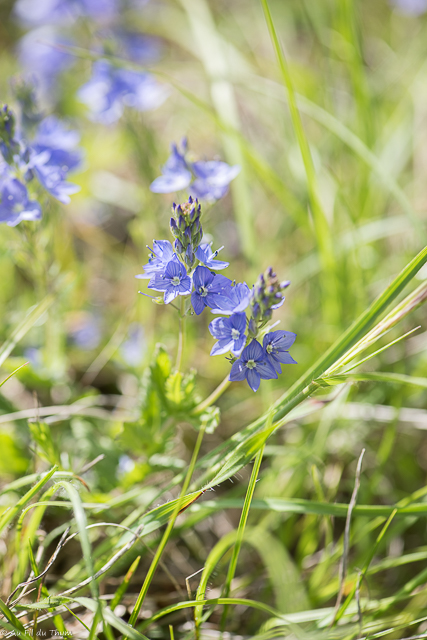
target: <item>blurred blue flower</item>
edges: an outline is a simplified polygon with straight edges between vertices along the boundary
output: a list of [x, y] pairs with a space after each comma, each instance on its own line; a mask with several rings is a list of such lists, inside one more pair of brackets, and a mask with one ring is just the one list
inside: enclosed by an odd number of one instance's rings
[[246, 379], [252, 390], [256, 392], [259, 387], [261, 379], [276, 379], [278, 376], [276, 370], [267, 360], [265, 352], [257, 340], [252, 340], [248, 346], [244, 349], [239, 359], [234, 362], [231, 368], [229, 379], [232, 381], [241, 381]]
[[156, 37], [137, 32], [121, 29], [116, 29], [111, 33], [119, 47], [119, 53], [124, 57], [136, 62], [145, 63], [153, 62], [158, 59], [161, 49], [161, 41]]
[[216, 308], [221, 301], [223, 291], [231, 285], [231, 280], [221, 275], [212, 273], [209, 269], [203, 266], [198, 266], [195, 270], [193, 276], [194, 291], [191, 295], [191, 302], [194, 310], [197, 315], [201, 314], [205, 306]]
[[86, 15], [96, 20], [107, 20], [116, 16], [119, 8], [117, 0], [19, 0], [15, 3], [14, 12], [20, 22], [25, 25], [31, 25], [62, 24], [71, 22], [75, 19], [82, 15]]
[[196, 251], [196, 258], [205, 266], [210, 269], [217, 270], [221, 270], [229, 266], [229, 263], [215, 259], [223, 247], [212, 253], [211, 244], [206, 243], [202, 243]]
[[237, 176], [240, 171], [239, 165], [229, 166], [227, 163], [219, 161], [200, 161], [192, 163], [192, 170], [196, 179], [192, 184], [190, 190], [193, 196], [212, 202], [220, 199], [227, 193], [230, 182]]
[[280, 330], [267, 333], [263, 339], [263, 346], [268, 362], [274, 367], [278, 374], [282, 372], [281, 368], [281, 364], [297, 364], [288, 351], [296, 339], [296, 334], [288, 331]]
[[250, 302], [252, 295], [251, 291], [246, 283], [236, 283], [235, 285], [227, 288], [222, 292], [222, 296], [218, 301], [218, 306], [212, 309], [212, 313], [227, 315], [234, 313], [238, 313], [246, 310]]
[[187, 295], [191, 292], [192, 284], [191, 279], [187, 274], [185, 267], [179, 262], [176, 257], [167, 264], [163, 273], [158, 272], [154, 274], [147, 287], [157, 291], [164, 291], [164, 303], [166, 304], [171, 303], [173, 299], [179, 295]]
[[232, 315], [228, 318], [216, 318], [209, 324], [209, 330], [212, 336], [219, 341], [212, 347], [210, 355], [217, 355], [226, 353], [229, 351], [237, 356], [243, 348], [246, 342], [246, 337], [245, 333], [246, 327], [246, 313], [238, 313]]
[[130, 366], [135, 366], [139, 365], [144, 355], [146, 344], [145, 336], [143, 328], [137, 323], [132, 323], [129, 328], [128, 333], [128, 339], [123, 342], [120, 348], [121, 355], [125, 361]]
[[69, 196], [79, 191], [80, 187], [72, 183], [66, 181], [67, 175], [67, 170], [55, 165], [50, 165], [49, 161], [42, 163], [34, 163], [33, 167], [35, 175], [40, 183], [51, 195], [64, 204], [68, 204], [71, 200]]
[[73, 341], [78, 348], [85, 350], [93, 350], [99, 345], [101, 338], [101, 331], [99, 319], [88, 313], [86, 313], [80, 317], [72, 328], [70, 332]]
[[427, 11], [427, 0], [391, 0], [392, 5], [399, 9], [404, 13], [416, 16], [421, 15]]
[[24, 220], [34, 221], [41, 218], [41, 208], [38, 202], [30, 200], [28, 194], [26, 187], [17, 179], [3, 174], [0, 178], [0, 223], [6, 223], [10, 226], [15, 226]]
[[180, 152], [178, 146], [173, 142], [171, 146], [171, 154], [162, 169], [162, 175], [154, 180], [150, 186], [150, 190], [155, 193], [170, 193], [184, 189], [191, 183], [192, 175], [187, 166], [185, 159], [185, 154], [187, 150], [187, 142], [185, 137], [182, 142], [182, 152]]
[[72, 65], [75, 59], [71, 54], [60, 47], [74, 45], [73, 41], [60, 35], [55, 28], [48, 26], [44, 26], [31, 31], [22, 37], [18, 44], [18, 56], [20, 63], [25, 71], [32, 74], [36, 78], [42, 93], [50, 96], [55, 87], [55, 82], [59, 74]]
[[161, 105], [169, 94], [168, 88], [158, 83], [152, 75], [115, 67], [105, 60], [100, 60], [93, 64], [92, 78], [78, 90], [79, 99], [89, 107], [91, 119], [107, 125], [116, 122], [122, 115], [125, 107], [133, 108], [138, 111], [144, 111], [154, 109]]
[[181, 152], [175, 144], [171, 145], [172, 152], [166, 163], [162, 168], [162, 176], [156, 178], [150, 186], [151, 191], [157, 193], [170, 193], [187, 188], [194, 176], [194, 180], [189, 189], [192, 196], [212, 202], [221, 198], [227, 193], [229, 183], [236, 177], [240, 170], [238, 165], [232, 166], [220, 161], [204, 161], [190, 162], [186, 157], [188, 150], [187, 140], [183, 138]]
[[155, 273], [164, 271], [168, 263], [173, 259], [174, 255], [173, 247], [169, 241], [163, 240], [157, 241], [153, 239], [153, 248], [149, 257], [149, 262], [143, 266], [144, 272], [145, 273], [136, 275], [135, 278], [140, 279], [150, 279]]

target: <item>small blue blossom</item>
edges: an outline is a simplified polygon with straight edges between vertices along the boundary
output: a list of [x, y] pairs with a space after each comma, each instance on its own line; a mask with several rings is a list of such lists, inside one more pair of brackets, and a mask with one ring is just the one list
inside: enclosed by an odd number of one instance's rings
[[193, 308], [196, 314], [200, 315], [205, 307], [216, 307], [220, 304], [223, 291], [232, 283], [229, 279], [221, 275], [212, 273], [209, 269], [203, 266], [198, 266], [195, 270], [193, 276], [194, 291], [191, 295], [191, 300]]
[[229, 263], [215, 259], [223, 247], [212, 253], [211, 244], [206, 243], [202, 243], [198, 248], [195, 255], [198, 260], [205, 266], [210, 269], [215, 270], [221, 270], [229, 266]]
[[41, 218], [41, 208], [38, 202], [30, 200], [26, 188], [17, 178], [7, 177], [0, 178], [0, 223], [6, 223], [10, 226], [15, 226], [24, 220], [28, 220], [33, 221]]
[[161, 48], [161, 42], [158, 38], [138, 32], [131, 31], [123, 29], [116, 29], [112, 31], [112, 36], [117, 43], [121, 56], [136, 62], [145, 63], [153, 62], [159, 58]]
[[246, 379], [252, 390], [256, 392], [259, 387], [261, 379], [276, 379], [278, 376], [276, 370], [267, 360], [265, 352], [258, 341], [252, 340], [248, 346], [244, 349], [239, 359], [234, 362], [231, 369], [229, 377], [230, 381], [241, 381]]
[[79, 186], [66, 181], [67, 174], [67, 170], [61, 167], [54, 165], [50, 165], [49, 161], [42, 163], [35, 162], [33, 166], [34, 172], [39, 182], [51, 195], [64, 204], [68, 204], [71, 200], [69, 196], [81, 190]]
[[145, 273], [136, 275], [135, 278], [142, 279], [150, 279], [155, 273], [164, 272], [167, 265], [174, 257], [173, 247], [169, 241], [163, 240], [158, 241], [154, 240], [153, 243], [153, 248], [149, 257], [149, 262], [143, 266], [144, 272]]
[[198, 198], [213, 202], [222, 198], [227, 193], [230, 182], [237, 176], [240, 171], [240, 165], [230, 166], [227, 163], [219, 161], [201, 161], [192, 163], [192, 170], [196, 178], [190, 189], [192, 195]]
[[187, 295], [191, 292], [192, 284], [191, 279], [187, 274], [185, 267], [175, 258], [166, 265], [166, 267], [163, 274], [159, 272], [154, 274], [147, 287], [159, 291], [164, 291], [164, 303], [169, 304], [173, 299], [179, 295]]
[[233, 313], [238, 313], [246, 310], [251, 300], [252, 295], [251, 291], [246, 283], [236, 283], [235, 285], [227, 288], [222, 294], [221, 299], [218, 300], [218, 306], [212, 309], [212, 313], [218, 314], [229, 315]]
[[138, 72], [115, 67], [105, 60], [100, 60], [93, 64], [93, 74], [91, 79], [78, 90], [79, 99], [89, 107], [91, 119], [107, 125], [116, 122], [122, 115], [125, 107], [133, 108], [138, 111], [145, 111], [157, 108], [162, 104], [169, 94], [168, 88], [158, 83], [151, 74]]
[[288, 331], [280, 330], [267, 333], [263, 339], [263, 346], [268, 362], [274, 367], [278, 374], [282, 372], [281, 368], [281, 364], [297, 364], [288, 351], [296, 339], [296, 334]]
[[228, 318], [216, 318], [210, 323], [209, 328], [211, 335], [219, 341], [212, 347], [210, 355], [217, 355], [226, 353], [230, 350], [233, 355], [239, 355], [246, 342], [246, 337], [245, 333], [246, 325], [246, 313], [238, 313], [232, 315]]
[[190, 162], [187, 157], [188, 153], [187, 140], [183, 139], [181, 152], [175, 144], [171, 144], [172, 154], [162, 168], [162, 176], [156, 178], [150, 186], [150, 190], [156, 193], [170, 193], [188, 188], [194, 176], [194, 181], [189, 190], [194, 197], [212, 202], [221, 198], [227, 193], [229, 183], [236, 177], [240, 170], [239, 166], [229, 166], [226, 162], [216, 161], [204, 161]]
[[187, 141], [183, 138], [182, 145], [183, 151], [181, 152], [176, 144], [171, 144], [171, 154], [162, 169], [162, 175], [154, 180], [150, 186], [150, 190], [155, 193], [170, 193], [184, 189], [190, 184], [192, 177], [185, 160], [185, 154], [187, 150]]

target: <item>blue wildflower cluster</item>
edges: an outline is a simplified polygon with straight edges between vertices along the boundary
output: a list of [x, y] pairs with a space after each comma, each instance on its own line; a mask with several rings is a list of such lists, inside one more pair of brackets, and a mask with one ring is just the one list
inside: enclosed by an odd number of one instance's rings
[[82, 163], [82, 154], [77, 148], [80, 136], [74, 131], [70, 131], [60, 120], [53, 116], [44, 117], [37, 111], [31, 86], [19, 81], [15, 86], [18, 101], [21, 106], [22, 115], [19, 127], [12, 110], [5, 104], [0, 110], [0, 222], [6, 223], [10, 226], [15, 226], [23, 220], [37, 220], [41, 218], [41, 207], [38, 201], [30, 197], [28, 187], [32, 188], [37, 183], [61, 203], [70, 203], [70, 195], [78, 191], [79, 187], [67, 181], [68, 172], [76, 168]]
[[268, 331], [267, 324], [274, 310], [284, 303], [283, 293], [290, 282], [280, 282], [271, 268], [261, 275], [251, 290], [246, 283], [237, 283], [217, 272], [229, 267], [229, 263], [216, 259], [219, 251], [212, 251], [211, 244], [203, 242], [203, 231], [201, 221], [201, 205], [191, 195], [186, 203], [173, 205], [170, 226], [174, 239], [174, 244], [166, 240], [153, 241], [148, 263], [144, 267], [144, 273], [135, 277], [141, 279], [149, 279], [148, 288], [163, 294], [163, 298], [154, 298], [158, 302], [170, 303], [179, 296], [185, 296], [184, 312], [199, 315], [208, 307], [217, 317], [209, 325], [209, 331], [216, 340], [210, 355], [230, 354], [231, 369], [230, 381], [246, 380], [253, 391], [258, 391], [261, 379], [275, 379], [282, 372], [281, 365], [295, 363], [288, 351], [297, 337], [294, 333], [282, 330]]
[[160, 40], [129, 28], [132, 23], [132, 11], [139, 13], [146, 0], [17, 0], [14, 9], [15, 17], [24, 28], [31, 28], [18, 42], [18, 56], [23, 69], [34, 78], [44, 99], [50, 103], [55, 96], [59, 77], [76, 62], [76, 57], [69, 52], [70, 47], [80, 44], [76, 39], [79, 33], [78, 29], [73, 28], [78, 20], [87, 20], [91, 36], [91, 46], [101, 58], [93, 64], [91, 79], [78, 90], [78, 98], [89, 108], [89, 118], [107, 125], [116, 122], [122, 115], [126, 106], [141, 112], [156, 108], [162, 104], [169, 94], [169, 89], [157, 82], [151, 74], [117, 67], [102, 56], [116, 56], [134, 63], [150, 64], [158, 58], [160, 51]]
[[218, 200], [227, 194], [229, 184], [238, 174], [240, 170], [239, 165], [231, 166], [221, 161], [190, 161], [187, 142], [185, 138], [181, 144], [182, 150], [175, 144], [171, 144], [171, 154], [162, 169], [162, 175], [154, 180], [150, 186], [150, 190], [155, 193], [171, 193], [188, 188], [192, 197], [211, 202]]

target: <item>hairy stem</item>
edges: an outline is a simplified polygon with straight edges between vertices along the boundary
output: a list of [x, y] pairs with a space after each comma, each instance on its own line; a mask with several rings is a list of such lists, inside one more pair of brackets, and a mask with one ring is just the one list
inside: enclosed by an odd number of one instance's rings
[[209, 407], [223, 394], [230, 384], [229, 375], [228, 373], [223, 380], [208, 397], [193, 409], [191, 413], [193, 416], [197, 416], [203, 413], [205, 409]]

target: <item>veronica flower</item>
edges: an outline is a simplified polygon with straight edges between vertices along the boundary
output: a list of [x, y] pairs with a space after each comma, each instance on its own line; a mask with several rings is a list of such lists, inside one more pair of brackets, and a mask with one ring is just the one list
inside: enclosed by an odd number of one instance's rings
[[212, 273], [209, 269], [203, 266], [198, 266], [195, 270], [193, 276], [194, 291], [191, 295], [191, 300], [193, 308], [196, 314], [200, 315], [206, 306], [213, 307], [217, 307], [221, 300], [221, 295], [226, 287], [231, 286], [231, 281], [224, 276]]
[[212, 202], [221, 198], [227, 193], [230, 182], [237, 176], [240, 171], [240, 165], [230, 166], [227, 163], [219, 161], [201, 161], [192, 163], [192, 169], [196, 179], [191, 186], [190, 192], [196, 197]]
[[148, 279], [158, 272], [164, 272], [167, 265], [174, 257], [173, 247], [169, 241], [163, 240], [158, 241], [154, 240], [153, 243], [153, 248], [149, 258], [149, 262], [143, 266], [144, 272], [143, 274], [136, 275], [135, 278], [142, 279]]
[[238, 283], [233, 286], [231, 286], [224, 290], [218, 302], [218, 306], [212, 309], [212, 313], [218, 314], [229, 315], [233, 313], [238, 313], [244, 311], [249, 305], [252, 295], [251, 291], [246, 283]]
[[182, 153], [176, 144], [171, 144], [171, 154], [162, 169], [162, 175], [154, 180], [150, 186], [150, 190], [155, 193], [170, 193], [175, 191], [179, 191], [186, 188], [190, 184], [192, 177], [185, 160], [185, 154], [187, 150], [187, 141], [183, 138], [182, 145]]
[[229, 266], [229, 263], [215, 259], [223, 247], [212, 253], [211, 244], [206, 243], [202, 243], [196, 251], [196, 258], [205, 266], [210, 269], [215, 270], [221, 270]]
[[41, 208], [38, 202], [30, 200], [28, 194], [26, 187], [16, 178], [8, 177], [3, 177], [0, 181], [0, 222], [6, 223], [10, 226], [15, 226], [23, 220], [29, 220], [33, 221], [41, 218]]
[[281, 373], [281, 364], [297, 364], [288, 351], [296, 339], [296, 334], [288, 331], [278, 330], [279, 331], [270, 332], [265, 335], [263, 339], [263, 347], [268, 361], [275, 369], [277, 373]]
[[274, 367], [268, 362], [264, 351], [258, 341], [252, 340], [248, 346], [244, 349], [239, 359], [234, 362], [231, 369], [229, 377], [230, 381], [241, 381], [246, 379], [252, 390], [256, 392], [259, 387], [261, 379], [276, 379], [278, 376]]
[[194, 175], [194, 181], [189, 190], [193, 196], [213, 202], [226, 194], [229, 184], [241, 170], [239, 166], [229, 166], [226, 162], [214, 161], [204, 161], [190, 162], [187, 158], [188, 146], [185, 138], [182, 143], [182, 152], [172, 143], [172, 154], [162, 168], [162, 176], [158, 177], [150, 186], [150, 190], [156, 193], [171, 193], [188, 187]]
[[100, 60], [94, 63], [92, 78], [80, 88], [78, 93], [80, 100], [89, 107], [91, 119], [107, 124], [115, 122], [122, 116], [125, 107], [133, 108], [138, 111], [144, 111], [154, 109], [161, 105], [168, 96], [169, 90], [157, 82], [152, 75], [115, 67], [105, 60]]
[[209, 330], [212, 336], [219, 341], [212, 347], [210, 355], [217, 355], [226, 353], [230, 351], [235, 355], [239, 355], [246, 342], [246, 337], [245, 333], [246, 325], [246, 314], [242, 313], [232, 314], [229, 318], [216, 318], [209, 324]]
[[187, 274], [185, 267], [175, 258], [167, 264], [163, 273], [158, 272], [154, 274], [147, 287], [157, 291], [164, 291], [164, 303], [169, 304], [173, 299], [179, 295], [187, 295], [191, 292], [192, 284], [191, 279]]

